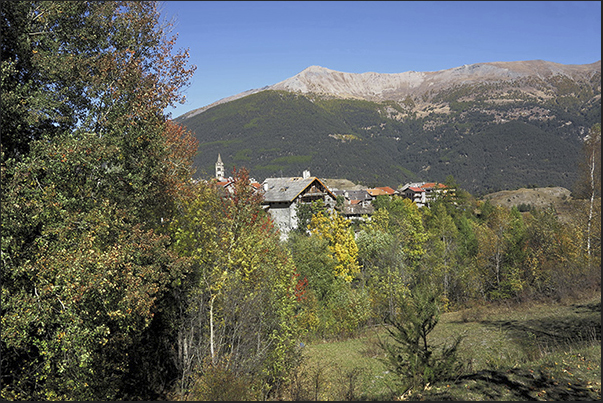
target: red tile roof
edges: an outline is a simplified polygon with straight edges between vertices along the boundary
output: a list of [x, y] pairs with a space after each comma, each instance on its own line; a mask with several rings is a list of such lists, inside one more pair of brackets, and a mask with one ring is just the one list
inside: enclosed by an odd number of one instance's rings
[[390, 187], [375, 187], [377, 188], [367, 189], [366, 190], [371, 196], [386, 195], [391, 195], [395, 194], [395, 190]]
[[395, 192], [395, 190], [390, 187], [386, 186], [387, 187], [379, 187], [375, 188], [378, 189], [382, 190], [388, 194], [394, 194]]
[[367, 189], [367, 192], [372, 196], [384, 195], [387, 194], [386, 192], [380, 189], [376, 188], [372, 189]]
[[426, 183], [421, 186], [424, 189], [432, 189], [436, 187], [436, 186], [441, 189], [445, 188], [447, 187], [443, 184], [439, 183]]

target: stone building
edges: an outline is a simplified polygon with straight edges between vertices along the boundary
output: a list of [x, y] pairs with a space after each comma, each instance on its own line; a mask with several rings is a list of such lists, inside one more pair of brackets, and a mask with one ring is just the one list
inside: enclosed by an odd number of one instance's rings
[[286, 238], [291, 230], [296, 229], [298, 223], [296, 211], [296, 206], [301, 203], [310, 203], [317, 200], [322, 200], [327, 208], [334, 209], [336, 202], [336, 196], [321, 180], [316, 177], [310, 176], [310, 171], [303, 171], [303, 177], [266, 178], [262, 184], [263, 198], [263, 203], [265, 210], [269, 213], [280, 230], [282, 238]]

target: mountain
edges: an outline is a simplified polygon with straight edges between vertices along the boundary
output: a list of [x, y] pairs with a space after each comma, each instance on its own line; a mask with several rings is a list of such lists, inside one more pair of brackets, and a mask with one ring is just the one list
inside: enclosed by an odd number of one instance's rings
[[174, 120], [193, 130], [200, 143], [195, 163], [198, 169], [197, 176], [211, 176], [219, 152], [228, 169], [245, 166], [257, 180], [272, 176], [297, 176], [307, 168], [313, 175], [325, 178], [344, 178], [369, 186], [398, 186], [411, 181], [445, 181], [450, 174], [463, 189], [479, 194], [530, 186], [560, 186], [571, 189], [578, 176], [578, 164], [583, 139], [592, 125], [601, 121], [601, 62], [583, 65], [566, 65], [537, 60], [533, 61], [480, 63], [434, 72], [408, 72], [395, 74], [365, 73], [360, 74], [339, 72], [318, 66], [309, 67], [293, 77], [270, 86], [234, 95], [208, 106], [185, 113]]

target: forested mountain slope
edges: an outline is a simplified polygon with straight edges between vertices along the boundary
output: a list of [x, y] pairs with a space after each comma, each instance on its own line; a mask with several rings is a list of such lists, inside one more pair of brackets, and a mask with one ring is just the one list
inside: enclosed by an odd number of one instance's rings
[[327, 178], [345, 178], [368, 186], [385, 185], [396, 187], [410, 181], [444, 181], [451, 174], [464, 189], [477, 194], [529, 186], [560, 186], [571, 189], [578, 176], [578, 161], [583, 138], [593, 124], [601, 121], [601, 64], [565, 65], [541, 61], [470, 64], [438, 72], [411, 72], [396, 74], [365, 73], [361, 74], [343, 73], [315, 66], [310, 67], [294, 77], [261, 90], [248, 91], [183, 115], [175, 119], [193, 131], [200, 143], [195, 163], [200, 177], [211, 176], [219, 152], [228, 169], [246, 166], [258, 181], [271, 176], [298, 176], [305, 169], [310, 169], [312, 175]]

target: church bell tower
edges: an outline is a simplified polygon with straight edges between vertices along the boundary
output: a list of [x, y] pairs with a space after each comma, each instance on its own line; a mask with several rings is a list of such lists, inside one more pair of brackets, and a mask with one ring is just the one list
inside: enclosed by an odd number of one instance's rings
[[221, 157], [219, 153], [218, 155], [218, 159], [215, 165], [215, 171], [216, 179], [219, 179], [217, 180], [222, 181], [224, 178], [224, 165], [221, 159]]

